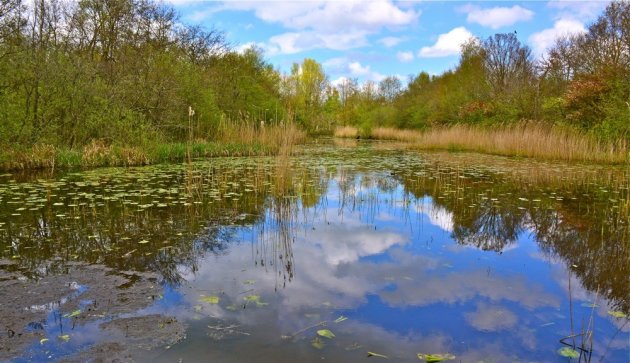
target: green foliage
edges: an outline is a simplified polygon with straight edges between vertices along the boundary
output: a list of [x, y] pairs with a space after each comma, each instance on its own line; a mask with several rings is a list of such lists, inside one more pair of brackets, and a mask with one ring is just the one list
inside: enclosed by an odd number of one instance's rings
[[[336, 88], [340, 106], [328, 109], [337, 113], [334, 118], [338, 126], [356, 126], [362, 136], [367, 136], [374, 127], [390, 127], [426, 130], [430, 128], [462, 124], [474, 126], [503, 126], [536, 120], [569, 127], [580, 132], [586, 132], [607, 143], [630, 139], [630, 51], [628, 47], [630, 36], [630, 2], [616, 1], [609, 4], [604, 12], [586, 33], [558, 40], [548, 56], [535, 63], [527, 46], [520, 42], [515, 33], [496, 34], [484, 40], [474, 38], [463, 44], [459, 64], [453, 69], [433, 77], [424, 71], [410, 78], [406, 89], [400, 90], [394, 77], [386, 77], [376, 88], [368, 81], [361, 87], [356, 80], [345, 79]], [[610, 47], [610, 52], [600, 52]]]
[[328, 80], [322, 65], [313, 59], [305, 58], [301, 64], [295, 63], [293, 64], [290, 75], [284, 77], [281, 82], [281, 92], [284, 98], [289, 118], [305, 128], [312, 133], [323, 133], [331, 131], [331, 123], [330, 115], [321, 114], [327, 108], [335, 107], [330, 95], [325, 100], [325, 94], [328, 87]]
[[543, 73], [540, 80], [542, 96], [542, 117], [583, 130], [588, 131], [599, 138], [608, 141], [630, 138], [630, 51], [628, 47], [630, 36], [630, 3], [623, 1], [616, 1], [609, 4], [596, 21], [589, 26], [586, 33], [558, 40], [541, 66]]
[[[36, 0], [31, 7], [20, 6], [20, 0], [7, 0], [0, 21], [0, 138], [13, 146], [18, 145], [27, 148], [39, 144], [52, 145], [60, 149], [80, 149], [96, 140], [108, 146], [119, 145], [147, 146], [167, 142], [181, 142], [190, 139], [212, 139], [217, 137], [223, 114], [229, 120], [267, 121], [281, 119], [284, 114], [279, 92], [280, 75], [264, 61], [260, 50], [250, 49], [241, 54], [229, 49], [221, 32], [182, 26], [172, 8], [157, 2], [124, 0], [110, 2], [82, 0], [74, 6], [61, 9], [55, 0]], [[74, 154], [62, 157], [74, 165]], [[187, 115], [189, 106], [195, 110], [194, 116]]]

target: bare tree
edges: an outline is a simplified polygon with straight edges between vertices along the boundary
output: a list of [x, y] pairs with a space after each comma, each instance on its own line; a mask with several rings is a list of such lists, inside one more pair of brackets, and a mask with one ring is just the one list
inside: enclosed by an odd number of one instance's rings
[[526, 46], [521, 44], [515, 33], [506, 33], [504, 34], [496, 34], [483, 42], [483, 48], [485, 59], [486, 76], [489, 83], [495, 96], [503, 94], [510, 93], [526, 84], [532, 75], [533, 69], [533, 64], [531, 60], [531, 50]]
[[386, 101], [390, 102], [394, 100], [400, 93], [402, 89], [402, 83], [397, 77], [393, 76], [389, 76], [380, 81], [378, 86], [379, 88], [379, 93]]

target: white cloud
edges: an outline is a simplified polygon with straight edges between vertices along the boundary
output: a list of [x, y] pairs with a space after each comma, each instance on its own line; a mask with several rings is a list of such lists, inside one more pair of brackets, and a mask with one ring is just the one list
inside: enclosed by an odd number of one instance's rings
[[254, 47], [261, 46], [255, 42], [248, 42], [246, 43], [245, 43], [235, 47], [236, 52], [243, 54], [245, 51]]
[[397, 59], [401, 62], [405, 62], [404, 63], [412, 61], [414, 58], [413, 52], [407, 51], [401, 51], [396, 54]]
[[452, 232], [454, 228], [454, 218], [453, 213], [440, 206], [435, 205], [432, 203], [425, 200], [416, 206], [416, 212], [425, 214], [428, 217], [431, 224], [436, 226], [447, 232]]
[[269, 44], [271, 49], [270, 53], [292, 54], [318, 48], [325, 48], [335, 50], [345, 50], [359, 47], [367, 45], [366, 33], [360, 31], [331, 34], [320, 33], [313, 31], [306, 31], [302, 32], [289, 32], [270, 37]]
[[528, 40], [533, 50], [534, 54], [538, 55], [542, 55], [552, 46], [559, 37], [565, 36], [573, 34], [582, 33], [586, 31], [584, 24], [576, 20], [566, 19], [562, 19], [555, 22], [553, 28], [549, 28], [533, 34], [529, 38]]
[[385, 76], [378, 72], [371, 70], [371, 67], [368, 65], [363, 66], [358, 62], [352, 62], [348, 64], [348, 69], [351, 75], [356, 77], [360, 77], [366, 80], [379, 81], [385, 78]]
[[360, 29], [368, 31], [376, 31], [384, 27], [397, 27], [407, 25], [415, 21], [420, 14], [413, 9], [404, 10], [398, 7], [390, 0], [362, 1], [316, 1], [278, 2], [271, 6], [265, 2], [225, 2], [224, 9], [247, 10], [254, 11], [258, 18], [267, 22], [278, 23], [289, 29], [302, 30], [312, 29], [321, 31], [332, 32], [342, 31], [350, 29]]
[[[323, 65], [327, 70], [328, 72], [333, 73], [343, 74], [351, 77], [358, 78], [365, 81], [373, 81], [378, 82], [385, 78], [386, 76], [378, 72], [371, 69], [371, 66], [362, 64], [358, 61], [350, 59], [346, 57], [340, 57], [336, 58], [332, 58], [324, 62]], [[339, 85], [348, 79], [345, 77], [340, 77], [331, 82], [335, 86]]]
[[378, 42], [385, 46], [385, 47], [390, 48], [395, 46], [399, 44], [405, 40], [405, 39], [401, 37], [397, 37], [389, 36], [388, 37], [384, 37], [378, 40]]
[[511, 7], [497, 7], [482, 9], [476, 6], [469, 5], [461, 8], [460, 10], [468, 14], [466, 19], [470, 23], [475, 23], [493, 29], [497, 29], [514, 24], [521, 21], [527, 21], [533, 18], [534, 12], [518, 5], [515, 5]]
[[590, 1], [577, 1], [553, 0], [547, 4], [547, 7], [558, 12], [555, 17], [556, 20], [569, 19], [578, 20], [582, 22], [587, 22], [596, 18], [610, 2], [610, 0]]
[[[218, 7], [213, 7], [213, 12], [226, 10], [253, 11], [257, 18], [265, 22], [278, 24], [291, 31], [273, 36], [269, 42], [280, 53], [291, 54], [318, 48], [323, 48], [337, 50], [345, 50], [364, 46], [368, 44], [367, 35], [375, 34], [385, 28], [392, 29], [398, 29], [416, 21], [420, 13], [413, 9], [404, 9], [399, 7], [390, 0], [360, 1], [315, 1], [277, 2], [272, 6], [265, 2], [259, 1], [246, 1], [224, 2]], [[392, 37], [383, 41], [390, 45], [396, 41]]]
[[341, 76], [336, 79], [330, 82], [333, 87], [339, 87], [349, 80], [347, 77], [343, 76]]
[[464, 43], [474, 35], [464, 27], [457, 27], [446, 33], [439, 35], [436, 43], [432, 46], [422, 47], [418, 54], [419, 57], [442, 57], [459, 54], [462, 44]]

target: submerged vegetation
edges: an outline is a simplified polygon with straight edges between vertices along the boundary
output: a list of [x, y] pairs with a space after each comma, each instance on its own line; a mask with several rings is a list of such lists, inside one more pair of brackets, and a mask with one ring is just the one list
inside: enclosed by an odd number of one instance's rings
[[[198, 160], [190, 163], [132, 168], [103, 168], [77, 172], [43, 170], [36, 174], [0, 174], [0, 269], [47, 282], [53, 276], [64, 276], [67, 266], [98, 265], [124, 287], [117, 291], [124, 299], [132, 272], [162, 289], [150, 290], [152, 308], [181, 313], [176, 319], [203, 327], [201, 343], [207, 347], [207, 339], [232, 338], [230, 345], [214, 344], [212, 350], [239, 357], [241, 345], [264, 344], [271, 353], [299, 350], [296, 356], [329, 355], [353, 362], [367, 355], [401, 361], [455, 356], [469, 362], [480, 356], [475, 347], [481, 346], [496, 329], [502, 332], [494, 342], [508, 352], [484, 352], [481, 356], [539, 359], [582, 349], [597, 359], [623, 356], [625, 348], [615, 341], [609, 352], [604, 346], [614, 339], [615, 329], [623, 329], [630, 309], [627, 284], [630, 229], [630, 186], [626, 168], [606, 165], [581, 165], [457, 153], [417, 154], [386, 143], [363, 144], [343, 146], [312, 145], [292, 158], [265, 157]], [[87, 322], [107, 322], [114, 301], [94, 315], [80, 302], [92, 295], [81, 294], [55, 318], [77, 327], [67, 333], [70, 339], [33, 345], [32, 350], [47, 354], [50, 345], [73, 344]], [[370, 323], [378, 324], [388, 313], [393, 321], [407, 321], [410, 313], [423, 325], [403, 325], [401, 335], [386, 343]], [[423, 333], [434, 329], [454, 340], [464, 336], [472, 345], [442, 344]], [[525, 328], [537, 345], [513, 345]], [[9, 281], [21, 288], [16, 301], [30, 301], [35, 295], [24, 296], [23, 282], [12, 277]], [[201, 332], [191, 327], [185, 334], [193, 339], [182, 346], [187, 350]], [[29, 333], [27, 325], [12, 321], [9, 330]], [[582, 328], [597, 334], [580, 336], [579, 319], [591, 319]], [[38, 329], [37, 340], [58, 336]], [[0, 338], [0, 347], [13, 347], [6, 334]], [[362, 309], [371, 307], [383, 300], [376, 314]], [[566, 294], [577, 301], [569, 312]], [[437, 310], [442, 318], [437, 324], [431, 318]], [[158, 354], [183, 354], [164, 350]], [[16, 351], [4, 351], [11, 358]]]

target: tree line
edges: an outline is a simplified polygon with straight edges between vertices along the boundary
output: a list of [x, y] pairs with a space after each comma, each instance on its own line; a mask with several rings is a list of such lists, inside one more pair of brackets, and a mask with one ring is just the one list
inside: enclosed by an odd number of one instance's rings
[[439, 75], [429, 75], [426, 71], [410, 77], [406, 88], [394, 77], [388, 77], [377, 83], [368, 81], [361, 85], [354, 79], [346, 79], [328, 94], [328, 98], [321, 106], [337, 124], [357, 126], [365, 131], [381, 126], [420, 129], [458, 124], [489, 126], [534, 121], [576, 129], [606, 140], [630, 139], [630, 1], [611, 2], [594, 23], [589, 26], [586, 32], [560, 38], [541, 59], [534, 59], [531, 49], [519, 40], [516, 33], [496, 34], [486, 39], [472, 38], [462, 46], [460, 60], [456, 67]]
[[[497, 34], [486, 39], [471, 39], [462, 47], [460, 60], [456, 67], [437, 76], [423, 72], [411, 77], [405, 85], [397, 77], [387, 77], [379, 82], [346, 79], [332, 86], [321, 64], [310, 58], [296, 63], [288, 74], [281, 73], [266, 61], [261, 50], [254, 47], [239, 53], [229, 44], [221, 31], [182, 24], [172, 7], [149, 0], [81, 0], [75, 3], [56, 0], [0, 0], [0, 146], [9, 147], [43, 144], [75, 148], [96, 140], [129, 145], [186, 140], [191, 132], [196, 138], [213, 139], [222, 127], [244, 122], [252, 124], [294, 122], [313, 133], [326, 133], [341, 125], [353, 125], [365, 130], [381, 126], [422, 129], [456, 124], [491, 125], [523, 122], [532, 120], [568, 126], [608, 139], [629, 139], [630, 131], [630, 2], [624, 1], [612, 2], [586, 32], [559, 39], [543, 58], [536, 60], [515, 33]], [[195, 109], [194, 117], [189, 118], [188, 107]]]
[[[260, 113], [261, 109], [281, 108], [279, 73], [263, 59], [259, 51], [235, 52], [220, 31], [182, 25], [172, 7], [148, 0], [83, 0], [76, 2], [56, 0], [38, 0], [30, 2], [19, 0], [0, 0], [0, 144], [13, 147], [46, 144], [75, 148], [97, 139], [108, 143], [135, 144], [158, 141], [174, 141], [186, 139], [192, 126], [196, 137], [211, 137], [228, 118], [246, 120]], [[195, 109], [193, 120], [189, 120], [188, 107]]]

